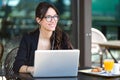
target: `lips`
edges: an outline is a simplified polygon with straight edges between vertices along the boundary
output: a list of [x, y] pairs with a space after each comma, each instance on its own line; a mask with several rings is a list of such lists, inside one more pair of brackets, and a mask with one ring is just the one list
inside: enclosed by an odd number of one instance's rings
[[50, 24], [49, 26], [51, 27], [55, 27], [57, 25]]
[[54, 25], [50, 25], [53, 27], [54, 27]]

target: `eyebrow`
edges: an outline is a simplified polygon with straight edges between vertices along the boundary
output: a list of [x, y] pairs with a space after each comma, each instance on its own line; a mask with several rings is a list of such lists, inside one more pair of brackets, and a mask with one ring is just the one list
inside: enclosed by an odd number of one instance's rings
[[[58, 16], [56, 13], [55, 15], [52, 16]], [[53, 15], [44, 15], [47, 16], [51, 16]]]

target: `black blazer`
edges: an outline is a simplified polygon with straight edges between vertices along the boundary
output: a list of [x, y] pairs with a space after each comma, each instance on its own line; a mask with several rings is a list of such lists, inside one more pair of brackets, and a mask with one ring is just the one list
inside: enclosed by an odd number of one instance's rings
[[[17, 55], [15, 59], [15, 61], [13, 65], [13, 71], [15, 72], [19, 72], [20, 67], [23, 65], [33, 66], [34, 64], [34, 53], [37, 48], [38, 41], [39, 35], [39, 29], [38, 29], [35, 31], [24, 35], [20, 43], [19, 49]], [[62, 34], [64, 37], [62, 40], [61, 50], [62, 49], [69, 49], [68, 46], [68, 42], [70, 41], [67, 41], [66, 37], [68, 37], [64, 34], [66, 33], [62, 33]]]

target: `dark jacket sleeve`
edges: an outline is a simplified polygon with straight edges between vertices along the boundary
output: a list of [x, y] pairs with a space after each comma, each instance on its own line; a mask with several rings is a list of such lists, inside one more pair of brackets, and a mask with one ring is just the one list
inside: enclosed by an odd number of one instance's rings
[[25, 34], [21, 40], [18, 52], [17, 51], [17, 56], [15, 57], [15, 61], [13, 65], [13, 71], [15, 72], [19, 72], [20, 67], [23, 65], [34, 66], [34, 53], [37, 48], [39, 33], [39, 28], [34, 31], [30, 33]]
[[22, 65], [26, 65], [27, 61], [26, 59], [28, 58], [26, 58], [29, 50], [28, 49], [29, 45], [29, 41], [28, 40], [27, 42], [28, 38], [26, 34], [25, 37], [24, 35], [20, 43], [19, 49], [17, 53], [17, 56], [15, 57], [15, 61], [13, 65], [13, 71], [15, 72], [19, 72], [19, 70]]

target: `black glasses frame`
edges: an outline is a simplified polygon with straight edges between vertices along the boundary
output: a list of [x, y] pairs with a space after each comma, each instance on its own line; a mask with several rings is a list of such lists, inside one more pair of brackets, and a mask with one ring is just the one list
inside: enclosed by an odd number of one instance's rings
[[44, 17], [45, 18], [47, 22], [51, 22], [53, 18], [56, 22], [57, 21], [59, 20], [59, 16], [58, 15], [52, 16], [49, 15]]

